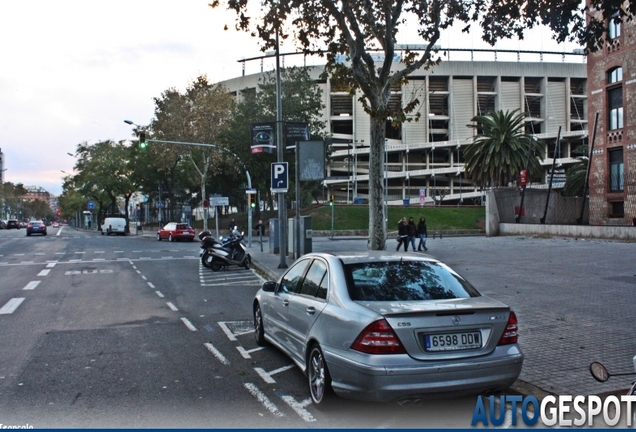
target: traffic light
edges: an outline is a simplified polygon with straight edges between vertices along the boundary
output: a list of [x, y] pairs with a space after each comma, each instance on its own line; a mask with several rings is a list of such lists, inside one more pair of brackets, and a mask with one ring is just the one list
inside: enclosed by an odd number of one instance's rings
[[335, 196], [334, 195], [330, 195], [329, 201], [329, 205], [332, 206], [333, 206], [335, 198]]
[[139, 132], [139, 145], [140, 149], [145, 149], [147, 146], [145, 134], [145, 132]]

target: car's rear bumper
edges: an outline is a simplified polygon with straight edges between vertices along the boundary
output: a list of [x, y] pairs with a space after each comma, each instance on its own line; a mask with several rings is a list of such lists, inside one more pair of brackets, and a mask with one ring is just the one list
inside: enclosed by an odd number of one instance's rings
[[[521, 371], [524, 356], [516, 344], [498, 347], [489, 355], [466, 359], [440, 362], [415, 360], [407, 355], [385, 355], [386, 365], [376, 361], [379, 356], [360, 356], [355, 360], [336, 353], [325, 350], [325, 356], [332, 378], [334, 391], [340, 396], [354, 399], [385, 402], [406, 402], [433, 397], [467, 395], [509, 387], [518, 377]], [[371, 361], [364, 362], [365, 357]]]

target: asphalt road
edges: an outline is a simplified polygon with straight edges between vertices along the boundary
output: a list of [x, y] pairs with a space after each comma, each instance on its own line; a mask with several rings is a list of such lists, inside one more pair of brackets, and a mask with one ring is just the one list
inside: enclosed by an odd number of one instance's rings
[[361, 428], [441, 428], [470, 426], [476, 397], [431, 401], [420, 407], [405, 408], [337, 399], [320, 410], [311, 404], [304, 375], [285, 356], [273, 348], [260, 348], [254, 342], [251, 318], [251, 299], [263, 280], [253, 272], [242, 269], [214, 273], [200, 265], [197, 242], [170, 243], [139, 236], [109, 237], [65, 227], [61, 230], [49, 228], [49, 235], [26, 237], [24, 230], [0, 230], [0, 420], [1, 425], [47, 428]]

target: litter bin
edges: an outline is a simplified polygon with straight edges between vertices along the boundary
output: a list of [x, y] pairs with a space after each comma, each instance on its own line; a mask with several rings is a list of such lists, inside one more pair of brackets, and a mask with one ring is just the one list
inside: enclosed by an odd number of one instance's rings
[[364, 202], [363, 198], [354, 198], [353, 203], [356, 204], [364, 204]]
[[288, 252], [290, 256], [296, 259], [305, 254], [312, 252], [312, 227], [311, 216], [300, 216], [299, 220], [300, 234], [299, 250], [297, 252], [296, 231], [295, 227], [296, 219], [294, 218], [288, 218]]
[[406, 207], [408, 207], [410, 203], [410, 199], [403, 199], [403, 205]]

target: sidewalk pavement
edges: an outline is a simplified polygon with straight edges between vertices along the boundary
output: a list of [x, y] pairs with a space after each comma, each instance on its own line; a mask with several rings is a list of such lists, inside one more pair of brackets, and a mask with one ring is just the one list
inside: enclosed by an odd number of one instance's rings
[[[602, 361], [611, 373], [633, 372], [632, 358], [636, 353], [636, 309], [634, 302], [636, 291], [636, 272], [634, 268], [635, 243], [608, 240], [552, 237], [510, 236], [498, 237], [470, 236], [427, 239], [428, 253], [445, 262], [469, 280], [481, 293], [510, 305], [519, 318], [519, 343], [525, 355], [522, 373], [512, 389], [523, 394], [532, 394], [541, 399], [545, 394], [596, 395], [619, 392], [630, 387], [631, 377], [614, 377], [602, 384], [593, 380], [588, 368], [592, 361]], [[257, 237], [249, 248], [255, 270], [267, 279], [276, 280], [287, 268], [280, 268], [280, 256], [269, 252], [268, 238], [263, 238], [262, 250]], [[312, 252], [360, 251], [367, 250], [367, 237], [318, 237], [312, 239]], [[387, 249], [392, 251], [396, 244], [392, 239], [387, 242]], [[289, 268], [294, 260], [286, 257], [285, 262]]]

